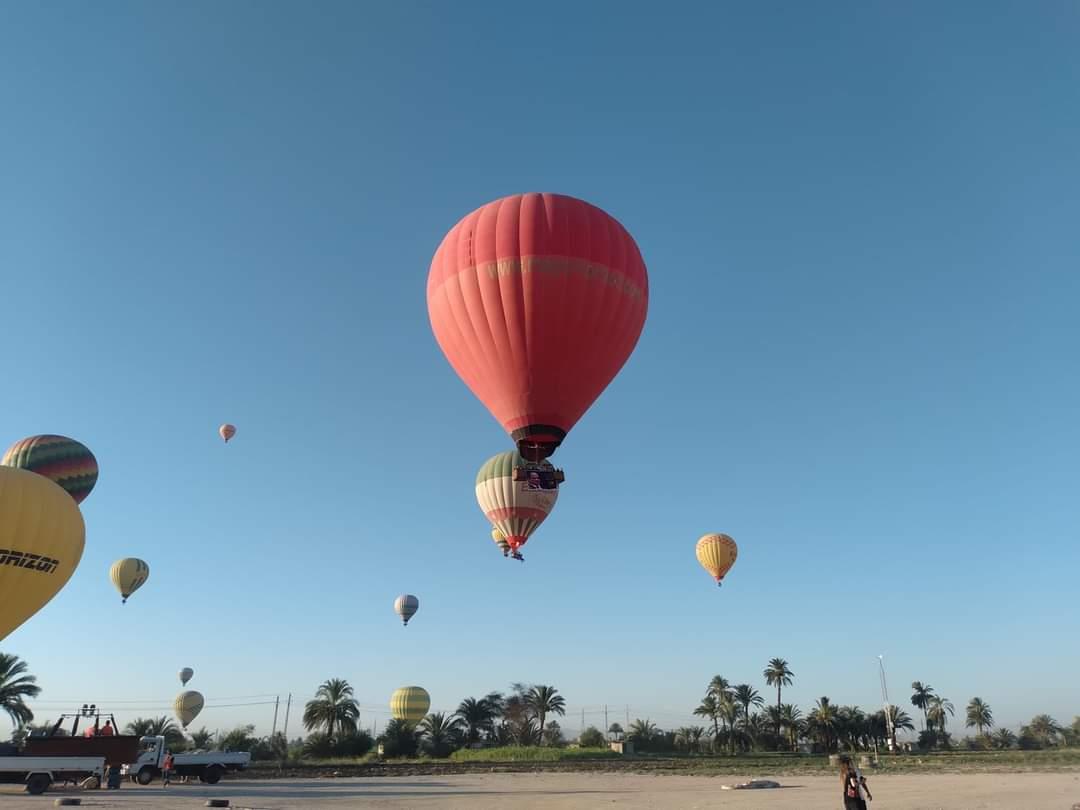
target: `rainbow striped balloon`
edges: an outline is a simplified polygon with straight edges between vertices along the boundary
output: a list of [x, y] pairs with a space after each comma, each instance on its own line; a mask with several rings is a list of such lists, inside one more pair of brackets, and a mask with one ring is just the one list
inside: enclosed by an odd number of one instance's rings
[[81, 503], [92, 491], [98, 478], [98, 464], [92, 452], [80, 442], [58, 435], [38, 435], [26, 438], [15, 443], [6, 451], [0, 464], [35, 472], [55, 482], [70, 494], [77, 503]]

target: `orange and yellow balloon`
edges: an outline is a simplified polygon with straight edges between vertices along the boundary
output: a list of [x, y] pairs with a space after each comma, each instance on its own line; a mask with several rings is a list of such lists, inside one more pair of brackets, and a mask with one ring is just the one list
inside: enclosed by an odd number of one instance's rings
[[722, 584], [722, 580], [734, 564], [737, 556], [737, 546], [735, 542], [730, 536], [720, 533], [711, 533], [703, 536], [698, 540], [696, 547], [696, 556], [701, 565], [716, 581], [718, 586]]
[[219, 434], [226, 444], [236, 433], [236, 428], [234, 425], [226, 423], [221, 425], [219, 428]]
[[48, 603], [68, 582], [81, 560], [85, 543], [85, 527], [81, 511], [75, 500], [60, 486], [42, 475], [14, 467], [0, 466], [0, 640], [2, 640]]
[[491, 536], [494, 542], [502, 552], [504, 557], [508, 556], [510, 552], [510, 546], [506, 539], [505, 535], [496, 527], [492, 527]]

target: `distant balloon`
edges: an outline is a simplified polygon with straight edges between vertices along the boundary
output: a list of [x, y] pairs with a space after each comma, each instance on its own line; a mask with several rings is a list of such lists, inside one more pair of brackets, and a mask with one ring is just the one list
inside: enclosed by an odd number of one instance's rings
[[28, 470], [39, 474], [55, 482], [71, 495], [77, 503], [81, 503], [91, 492], [98, 478], [98, 466], [94, 455], [86, 446], [75, 440], [57, 435], [37, 435], [20, 440], [11, 446], [0, 461], [0, 465]]
[[201, 711], [204, 705], [204, 699], [202, 694], [196, 691], [189, 690], [179, 693], [174, 702], [174, 711], [181, 724], [185, 729], [198, 715]]
[[[504, 536], [511, 549], [515, 552], [524, 544], [551, 512], [558, 497], [558, 488], [542, 489], [540, 482], [531, 480], [515, 481], [515, 469], [523, 466], [526, 462], [517, 451], [508, 451], [493, 456], [484, 463], [477, 474], [475, 489], [477, 500], [486, 517]], [[551, 463], [544, 461], [536, 466], [544, 473], [555, 473]]]
[[110, 578], [113, 584], [122, 596], [122, 603], [126, 603], [127, 598], [145, 583], [149, 576], [149, 566], [145, 561], [135, 558], [124, 558], [113, 563], [110, 570]]
[[47, 478], [29, 471], [0, 465], [0, 641], [41, 609], [65, 586], [80, 563], [85, 543], [85, 527], [81, 511], [74, 500], [59, 486]]
[[508, 556], [510, 552], [510, 546], [502, 532], [497, 528], [493, 528], [491, 534], [492, 539], [502, 552], [504, 557]]
[[219, 433], [223, 440], [227, 443], [236, 433], [236, 426], [227, 423], [220, 426]]
[[392, 695], [390, 705], [393, 718], [413, 725], [419, 722], [427, 713], [430, 707], [430, 697], [426, 690], [417, 686], [409, 686], [397, 689]]
[[730, 536], [720, 533], [712, 533], [702, 536], [698, 541], [696, 547], [696, 555], [699, 562], [708, 573], [713, 576], [719, 587], [724, 577], [734, 564], [737, 556], [737, 546], [735, 542]]
[[418, 598], [410, 594], [405, 594], [398, 596], [394, 603], [394, 610], [403, 619], [403, 624], [407, 626], [410, 619], [417, 611], [419, 607], [419, 603]]
[[185, 667], [179, 671], [179, 677], [182, 685], [186, 685], [194, 675], [193, 669], [189, 667]]

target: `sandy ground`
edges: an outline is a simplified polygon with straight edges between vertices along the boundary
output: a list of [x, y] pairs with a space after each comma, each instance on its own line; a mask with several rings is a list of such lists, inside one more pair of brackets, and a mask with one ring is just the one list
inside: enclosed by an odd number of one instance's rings
[[[158, 785], [143, 788], [127, 783], [118, 791], [51, 790], [38, 797], [29, 797], [15, 786], [0, 785], [0, 809], [5, 810], [52, 807], [54, 799], [65, 796], [80, 797], [84, 807], [172, 810], [203, 807], [207, 798], [229, 799], [234, 810], [282, 810], [286, 808], [450, 808], [464, 810], [495, 810], [502, 807], [565, 810], [572, 808], [686, 808], [775, 808], [779, 810], [832, 810], [842, 807], [838, 778], [796, 777], [778, 779], [783, 789], [730, 791], [720, 785], [746, 780], [727, 777], [654, 776], [623, 774], [535, 774], [261, 781], [235, 780], [213, 786], [180, 783], [165, 790]], [[1080, 772], [1053, 773], [868, 776], [875, 798], [871, 810], [1070, 810], [1080, 799]]]

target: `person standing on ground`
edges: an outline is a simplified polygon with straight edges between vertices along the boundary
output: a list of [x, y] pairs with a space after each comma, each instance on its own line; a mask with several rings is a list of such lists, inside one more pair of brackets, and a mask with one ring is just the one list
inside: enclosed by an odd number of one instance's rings
[[174, 763], [172, 752], [166, 749], [165, 757], [162, 766], [162, 775], [163, 787], [167, 787], [170, 783], [171, 773]]
[[840, 760], [843, 794], [844, 810], [867, 810], [867, 801], [872, 801], [872, 796], [867, 785], [865, 778], [855, 766], [849, 756], [841, 756]]

